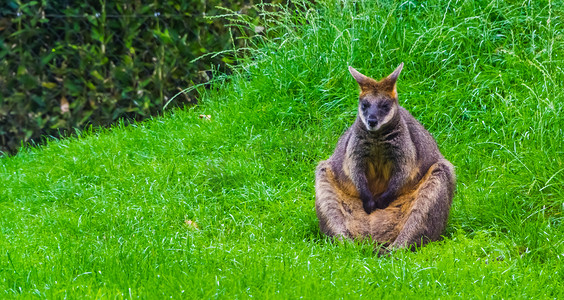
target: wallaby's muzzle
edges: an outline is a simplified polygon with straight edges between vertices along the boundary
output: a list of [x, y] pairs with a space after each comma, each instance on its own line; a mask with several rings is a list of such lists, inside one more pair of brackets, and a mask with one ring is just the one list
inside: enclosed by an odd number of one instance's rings
[[368, 115], [367, 121], [369, 128], [372, 129], [376, 127], [378, 123], [378, 121], [376, 117], [377, 116], [374, 116], [370, 115], [369, 117]]

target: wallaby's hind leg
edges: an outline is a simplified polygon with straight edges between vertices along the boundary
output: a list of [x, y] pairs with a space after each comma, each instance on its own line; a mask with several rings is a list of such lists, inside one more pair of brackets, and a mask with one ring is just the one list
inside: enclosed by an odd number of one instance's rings
[[439, 239], [446, 225], [453, 197], [455, 182], [454, 168], [452, 164], [445, 159], [441, 159], [431, 167], [423, 178], [422, 182], [416, 192], [411, 208], [405, 216], [406, 221], [398, 236], [391, 246], [391, 248], [400, 248], [410, 246], [414, 244], [420, 246], [430, 241], [434, 241]]
[[341, 206], [340, 201], [341, 202], [333, 184], [328, 180], [334, 176], [330, 165], [327, 161], [321, 161], [316, 168], [316, 180], [315, 184], [316, 196], [316, 211], [319, 221], [320, 228], [322, 233], [328, 236], [342, 238], [352, 238], [351, 234], [347, 228], [346, 220], [340, 207]]

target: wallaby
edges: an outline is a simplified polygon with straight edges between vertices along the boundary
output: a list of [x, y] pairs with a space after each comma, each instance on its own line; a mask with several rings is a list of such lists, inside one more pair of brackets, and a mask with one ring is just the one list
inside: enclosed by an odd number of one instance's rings
[[370, 78], [349, 67], [349, 71], [360, 86], [360, 92], [357, 118], [350, 128], [340, 137], [333, 155], [327, 160], [319, 163], [316, 170], [316, 209], [321, 231], [326, 235], [339, 238], [345, 237], [349, 238], [370, 237], [375, 241], [391, 248], [399, 248], [413, 245], [420, 246], [427, 242], [439, 239], [446, 225], [455, 187], [454, 166], [442, 156], [435, 141], [428, 131], [405, 109], [398, 104], [396, 82], [403, 67], [402, 62], [390, 75], [379, 81]]

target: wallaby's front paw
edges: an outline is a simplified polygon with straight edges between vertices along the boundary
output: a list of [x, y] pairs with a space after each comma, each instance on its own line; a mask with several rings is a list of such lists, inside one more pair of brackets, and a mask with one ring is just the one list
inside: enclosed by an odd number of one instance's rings
[[373, 197], [368, 198], [370, 199], [362, 199], [363, 205], [363, 207], [367, 214], [369, 214], [377, 208], [376, 202], [374, 201]]
[[393, 200], [394, 196], [391, 193], [385, 192], [375, 201], [375, 207], [379, 209], [385, 209], [394, 199]]

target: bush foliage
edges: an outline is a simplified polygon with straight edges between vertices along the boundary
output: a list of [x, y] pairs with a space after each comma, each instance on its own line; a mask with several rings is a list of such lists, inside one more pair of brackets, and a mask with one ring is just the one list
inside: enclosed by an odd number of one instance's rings
[[[217, 68], [224, 69], [230, 57], [206, 56], [206, 60], [194, 60], [205, 54], [243, 46], [245, 32], [233, 32], [222, 18], [205, 18], [225, 12], [221, 6], [259, 20], [252, 0], [227, 1], [223, 0], [200, 1], [196, 0], [138, 1], [97, 1], [78, 2], [41, 0], [43, 1], [7, 1], [0, 12], [0, 152], [14, 152], [21, 144], [48, 135], [57, 137], [76, 128], [107, 125], [122, 117], [132, 120], [140, 120], [161, 112], [168, 99], [187, 87], [207, 81], [209, 72], [203, 71]], [[175, 106], [195, 103], [194, 94], [185, 94], [174, 101]]]

